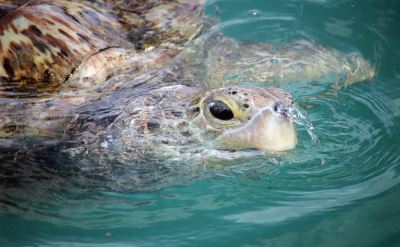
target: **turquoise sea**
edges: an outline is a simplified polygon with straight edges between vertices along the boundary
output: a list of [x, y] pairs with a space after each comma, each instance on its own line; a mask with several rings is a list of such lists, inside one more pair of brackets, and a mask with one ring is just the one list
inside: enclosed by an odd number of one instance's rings
[[[319, 143], [314, 143], [303, 127], [299, 126], [299, 143], [296, 149], [280, 157], [258, 157], [225, 169], [212, 169], [205, 175], [187, 179], [180, 177], [169, 186], [133, 192], [97, 186], [95, 174], [85, 185], [71, 180], [52, 166], [47, 167], [46, 176], [31, 176], [34, 182], [26, 180], [18, 186], [13, 186], [9, 173], [1, 172], [0, 182], [7, 178], [7, 184], [2, 183], [0, 194], [0, 246], [212, 246], [307, 246], [400, 246], [400, 22], [400, 0], [210, 0], [204, 6], [208, 16], [218, 16], [218, 25], [226, 35], [243, 40], [283, 44], [300, 39], [312, 40], [344, 52], [359, 52], [374, 64], [377, 72], [372, 80], [340, 88], [326, 80], [310, 84], [288, 83], [280, 86], [292, 93], [295, 100], [309, 115], [319, 139]], [[3, 169], [10, 164], [2, 164]], [[26, 160], [26, 166], [32, 165]]]

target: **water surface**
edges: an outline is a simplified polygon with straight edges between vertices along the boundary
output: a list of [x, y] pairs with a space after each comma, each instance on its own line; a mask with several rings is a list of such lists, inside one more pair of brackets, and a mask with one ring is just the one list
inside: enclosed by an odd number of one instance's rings
[[[400, 86], [400, 56], [398, 27], [400, 18], [400, 3], [394, 0], [378, 1], [315, 0], [293, 1], [220, 0], [208, 2], [205, 7], [211, 17], [218, 11], [220, 27], [226, 35], [245, 40], [281, 44], [300, 39], [314, 40], [344, 52], [359, 52], [373, 63], [377, 71], [373, 80], [344, 87], [331, 82], [329, 78], [313, 83], [288, 83], [280, 86], [292, 93], [297, 103], [306, 110], [319, 137], [319, 143], [314, 143], [303, 126], [299, 126], [299, 146], [282, 157], [267, 157], [260, 155], [244, 160], [235, 166], [219, 170], [206, 166], [200, 175], [173, 177], [172, 185], [135, 192], [116, 190], [117, 185], [105, 186], [94, 176], [82, 183], [78, 171], [74, 180], [49, 164], [46, 169], [46, 176], [34, 176], [44, 173], [31, 163], [38, 158], [19, 162], [33, 175], [21, 178], [18, 174], [1, 173], [3, 184], [0, 199], [0, 246], [90, 246], [96, 244], [103, 246], [349, 246], [400, 246]], [[3, 170], [15, 164], [9, 159], [3, 159]], [[75, 171], [71, 168], [64, 170], [67, 175]]]

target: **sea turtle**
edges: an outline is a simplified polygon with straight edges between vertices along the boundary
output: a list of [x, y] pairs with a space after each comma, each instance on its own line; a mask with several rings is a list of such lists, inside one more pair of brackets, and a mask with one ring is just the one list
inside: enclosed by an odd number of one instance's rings
[[[259, 149], [270, 153], [293, 149], [297, 141], [295, 127], [290, 113], [295, 107], [290, 94], [278, 88], [261, 86], [257, 82], [313, 81], [333, 73], [346, 84], [369, 79], [374, 75], [373, 67], [358, 54], [345, 54], [312, 42], [303, 40], [280, 46], [239, 41], [223, 35], [205, 20], [201, 1], [188, 0], [90, 1], [43, 0], [25, 1], [4, 1], [0, 2], [0, 134], [2, 146], [17, 146], [27, 141], [28, 136], [35, 144], [48, 140], [59, 140], [58, 145], [64, 152], [90, 160], [129, 162], [150, 157], [177, 157], [201, 152], [207, 148], [225, 150]], [[241, 81], [254, 82], [254, 85], [240, 85]]]

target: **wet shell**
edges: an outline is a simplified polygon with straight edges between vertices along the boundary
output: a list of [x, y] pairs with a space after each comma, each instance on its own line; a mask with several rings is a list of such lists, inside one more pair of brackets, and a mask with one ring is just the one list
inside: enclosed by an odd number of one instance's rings
[[[15, 3], [15, 1], [6, 2], [0, 10], [0, 76], [3, 81], [54, 83], [64, 82], [69, 76], [80, 64], [91, 56], [109, 48], [120, 47], [139, 51], [166, 43], [182, 45], [198, 33], [201, 27], [200, 21], [203, 13], [199, 8], [199, 4], [191, 1], [156, 1], [140, 2], [124, 1], [116, 3], [112, 1], [99, 1], [95, 3], [85, 2], [81, 3], [57, 0], [58, 1], [31, 1], [18, 7], [9, 3]], [[114, 58], [107, 56], [106, 61]], [[114, 55], [120, 57], [121, 53]]]

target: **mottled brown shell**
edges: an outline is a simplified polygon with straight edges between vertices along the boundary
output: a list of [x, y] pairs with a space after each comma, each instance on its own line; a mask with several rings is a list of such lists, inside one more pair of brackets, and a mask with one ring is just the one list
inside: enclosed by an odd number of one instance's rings
[[154, 48], [164, 43], [171, 43], [182, 45], [198, 33], [201, 26], [200, 21], [203, 13], [199, 8], [199, 4], [191, 1], [120, 1], [116, 3], [112, 1], [82, 2], [80, 3], [60, 0], [52, 1], [32, 1], [17, 7], [24, 1], [2, 1], [0, 11], [0, 77], [4, 81], [8, 81], [52, 83], [65, 81], [85, 59], [108, 48], [119, 47], [140, 51], [150, 47]]
[[[43, 82], [57, 82], [64, 81], [74, 68], [80, 64], [82, 60], [92, 53], [108, 47], [107, 42], [101, 37], [101, 33], [96, 33], [92, 31], [94, 22], [97, 19], [99, 23], [107, 24], [111, 29], [118, 29], [119, 23], [110, 18], [106, 15], [96, 11], [91, 8], [78, 3], [70, 4], [66, 8], [65, 3], [57, 1], [58, 5], [41, 1], [24, 5], [8, 13], [1, 17], [0, 28], [0, 44], [2, 52], [0, 56], [2, 63], [0, 67], [0, 76], [10, 81], [31, 80]], [[79, 15], [73, 13], [78, 11], [87, 14]]]

